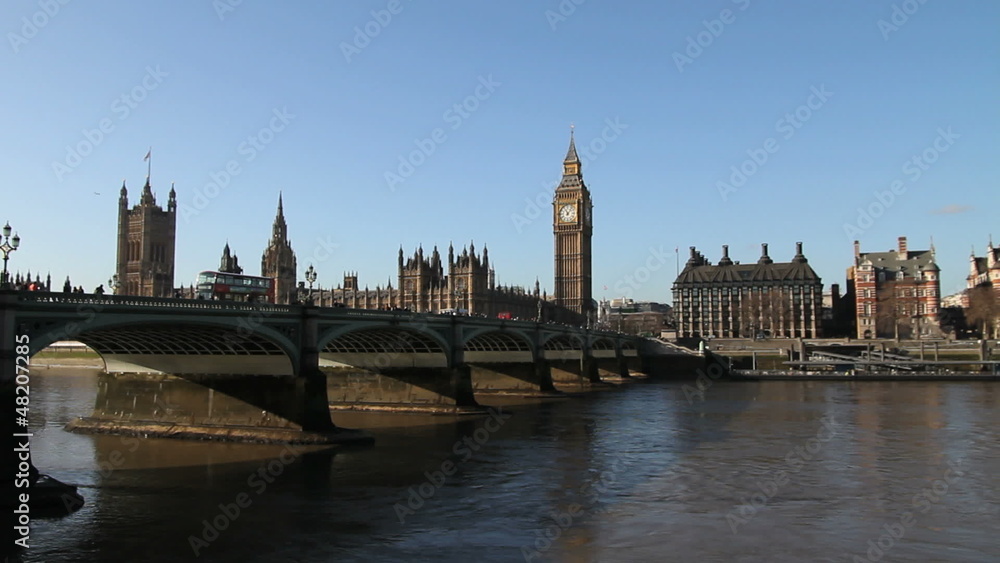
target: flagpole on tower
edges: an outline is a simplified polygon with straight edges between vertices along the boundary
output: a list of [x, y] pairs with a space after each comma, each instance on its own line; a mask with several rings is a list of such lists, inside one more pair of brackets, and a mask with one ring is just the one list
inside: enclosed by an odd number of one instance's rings
[[151, 145], [144, 159], [146, 162], [147, 160], [147, 182], [150, 178], [151, 174]]

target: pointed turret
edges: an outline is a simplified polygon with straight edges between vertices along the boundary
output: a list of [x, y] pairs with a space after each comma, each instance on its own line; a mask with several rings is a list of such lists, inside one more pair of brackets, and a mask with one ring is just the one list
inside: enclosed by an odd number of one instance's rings
[[176, 193], [173, 181], [170, 190], [168, 197], [168, 203], [167, 208], [168, 212], [175, 212], [177, 206], [176, 197]]
[[276, 215], [273, 225], [272, 232], [272, 242], [278, 241], [283, 242], [287, 242], [287, 226], [283, 212], [283, 205], [282, 194], [279, 190], [279, 197]]
[[152, 206], [156, 204], [155, 199], [151, 190], [150, 178], [147, 176], [145, 184], [143, 188], [141, 197], [140, 202], [141, 205], [148, 205]]

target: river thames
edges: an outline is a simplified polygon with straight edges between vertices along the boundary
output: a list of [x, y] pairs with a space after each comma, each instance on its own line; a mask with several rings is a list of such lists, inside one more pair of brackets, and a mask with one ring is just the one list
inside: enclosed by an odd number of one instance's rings
[[64, 519], [34, 521], [25, 562], [295, 561], [995, 561], [1000, 557], [1000, 386], [990, 382], [715, 382], [701, 393], [681, 382], [640, 381], [615, 389], [562, 400], [509, 405], [484, 417], [333, 413], [340, 426], [367, 428], [377, 439], [373, 447], [330, 452], [261, 445], [79, 435], [62, 430], [65, 423], [92, 410], [98, 386], [94, 373], [39, 372], [32, 375], [33, 456], [41, 471], [78, 487], [86, 506]]

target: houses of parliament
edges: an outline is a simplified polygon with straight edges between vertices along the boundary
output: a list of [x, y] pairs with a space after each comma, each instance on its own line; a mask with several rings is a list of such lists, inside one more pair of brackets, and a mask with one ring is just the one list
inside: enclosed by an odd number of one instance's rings
[[[553, 197], [554, 271], [554, 293], [542, 292], [537, 278], [533, 288], [496, 285], [487, 247], [479, 253], [472, 242], [458, 251], [450, 244], [446, 259], [436, 247], [427, 252], [421, 247], [407, 257], [401, 247], [398, 252], [396, 286], [390, 280], [385, 286], [361, 287], [356, 273], [345, 274], [342, 285], [335, 289], [321, 290], [310, 296], [316, 305], [368, 309], [399, 309], [432, 313], [451, 312], [492, 317], [531, 319], [584, 325], [595, 321], [596, 306], [592, 296], [592, 200], [582, 174], [582, 166], [571, 131], [569, 149], [564, 160], [562, 177]], [[177, 204], [175, 191], [172, 185], [165, 209], [158, 205], [147, 176], [138, 204], [129, 209], [126, 184], [121, 187], [118, 212], [117, 285], [114, 290], [119, 294], [160, 297], [193, 296], [193, 291], [174, 287], [174, 266]], [[274, 279], [275, 302], [281, 304], [296, 303], [308, 298], [304, 282], [298, 280], [296, 257], [289, 238], [281, 194], [270, 237], [261, 259], [261, 276]], [[227, 242], [218, 272], [242, 274], [243, 270]]]

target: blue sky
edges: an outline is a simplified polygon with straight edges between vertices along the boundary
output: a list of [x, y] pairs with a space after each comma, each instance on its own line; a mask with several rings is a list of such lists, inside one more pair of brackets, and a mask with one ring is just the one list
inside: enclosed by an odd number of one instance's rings
[[10, 268], [51, 273], [91, 289], [114, 272], [117, 192], [124, 177], [135, 204], [147, 173], [143, 157], [152, 145], [152, 185], [161, 202], [175, 181], [179, 204], [175, 284], [188, 284], [200, 270], [215, 268], [227, 240], [249, 273], [257, 274], [281, 189], [300, 272], [314, 263], [322, 286], [337, 285], [346, 269], [359, 271], [361, 285], [396, 281], [396, 250], [488, 244], [499, 282], [552, 288], [551, 189], [560, 172], [572, 122], [585, 159], [584, 175], [594, 197], [594, 295], [668, 301], [679, 246], [681, 266], [693, 244], [715, 263], [726, 243], [734, 260], [755, 261], [766, 241], [775, 260], [790, 260], [797, 240], [826, 284], [843, 282], [856, 237], [867, 251], [888, 251], [903, 234], [915, 250], [936, 244], [945, 294], [963, 288], [972, 244], [981, 255], [991, 233], [997, 236], [1000, 118], [997, 108], [1000, 4], [992, 1], [875, 1], [807, 2], [748, 0], [679, 1], [337, 2], [192, 1], [162, 2], [11, 0], [0, 7], [3, 25], [0, 151], [1, 213], [24, 239]]

